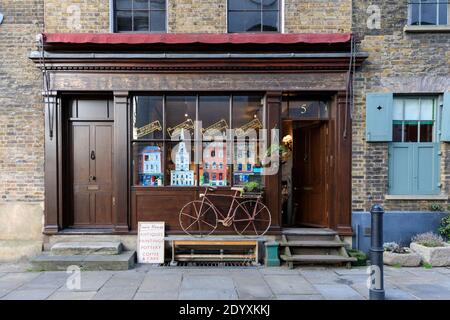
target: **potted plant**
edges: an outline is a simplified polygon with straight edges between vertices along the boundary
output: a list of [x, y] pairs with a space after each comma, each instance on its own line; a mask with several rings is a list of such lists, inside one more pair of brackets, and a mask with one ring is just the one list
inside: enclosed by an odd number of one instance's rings
[[260, 183], [255, 181], [251, 181], [244, 184], [243, 189], [243, 194], [248, 195], [260, 195], [262, 192], [263, 191]]
[[440, 226], [438, 230], [441, 236], [448, 241], [450, 241], [450, 214], [449, 214], [441, 220], [441, 222]]
[[421, 256], [423, 262], [436, 267], [450, 266], [450, 244], [446, 243], [442, 237], [432, 232], [420, 234], [412, 238], [410, 248]]
[[402, 267], [415, 267], [420, 266], [422, 260], [420, 255], [414, 252], [409, 248], [404, 247], [395, 242], [390, 242], [383, 245], [384, 249], [383, 256], [384, 264], [391, 266]]

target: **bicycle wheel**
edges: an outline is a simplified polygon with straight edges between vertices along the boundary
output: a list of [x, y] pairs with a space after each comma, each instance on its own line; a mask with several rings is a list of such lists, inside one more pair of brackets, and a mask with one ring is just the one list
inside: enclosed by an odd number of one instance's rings
[[239, 235], [257, 236], [261, 236], [265, 234], [269, 229], [271, 225], [271, 215], [269, 209], [262, 203], [258, 201], [254, 200], [248, 200], [240, 203], [236, 208], [234, 212], [234, 217], [233, 222], [235, 230]]
[[211, 204], [207, 202], [203, 202], [199, 200], [195, 200], [188, 203], [180, 210], [179, 217], [179, 222], [181, 227], [184, 232], [192, 236], [199, 237], [207, 236], [213, 233], [217, 227], [217, 214]]

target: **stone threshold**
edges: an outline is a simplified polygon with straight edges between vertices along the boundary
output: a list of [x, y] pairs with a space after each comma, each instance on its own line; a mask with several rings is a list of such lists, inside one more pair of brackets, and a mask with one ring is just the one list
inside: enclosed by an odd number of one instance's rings
[[450, 25], [434, 25], [428, 26], [422, 25], [418, 26], [414, 25], [415, 26], [410, 25], [406, 25], [404, 28], [404, 32], [407, 33], [445, 33], [450, 32]]

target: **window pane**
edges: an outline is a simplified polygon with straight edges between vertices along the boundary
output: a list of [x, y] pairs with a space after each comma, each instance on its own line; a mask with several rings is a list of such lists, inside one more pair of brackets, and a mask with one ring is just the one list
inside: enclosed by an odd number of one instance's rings
[[[411, 25], [420, 25], [420, 19], [419, 21], [420, 11], [420, 4], [418, 3], [412, 3], [411, 5], [410, 3], [411, 9], [411, 14], [410, 21]], [[415, 1], [418, 2], [419, 0]]]
[[433, 122], [421, 122], [420, 127], [420, 142], [433, 142]]
[[172, 136], [179, 137], [182, 129], [188, 130], [192, 138], [193, 137], [194, 127], [194, 122], [196, 119], [196, 96], [167, 96], [166, 99], [166, 138], [170, 139]]
[[264, 10], [279, 10], [279, 1], [277, 0], [262, 0], [263, 11]]
[[405, 99], [405, 111], [404, 120], [419, 120], [420, 112], [420, 103], [419, 99]]
[[134, 98], [133, 109], [133, 139], [159, 139], [163, 138], [163, 96], [139, 96]]
[[258, 130], [262, 128], [263, 124], [263, 109], [262, 96], [257, 95], [255, 96], [233, 96], [233, 128], [237, 130], [240, 129], [243, 131], [247, 131], [249, 129], [253, 129]]
[[117, 11], [116, 16], [117, 22], [117, 31], [132, 31], [132, 16], [131, 11]]
[[116, 0], [116, 9], [119, 10], [123, 10], [132, 9], [132, 0]]
[[229, 167], [227, 164], [227, 160], [226, 143], [220, 142], [212, 142], [208, 143], [203, 143], [203, 160], [200, 166], [200, 185], [219, 186], [226, 186], [230, 184], [229, 171]]
[[263, 13], [263, 31], [274, 31], [274, 32], [278, 31], [278, 22], [279, 12], [277, 11], [269, 11]]
[[150, 0], [150, 7], [151, 9], [162, 10], [166, 10], [166, 1], [164, 0]]
[[421, 24], [424, 25], [436, 25], [437, 23], [437, 7], [436, 0], [423, 0], [422, 2], [421, 17]]
[[393, 128], [393, 142], [402, 142], [402, 122], [400, 121], [394, 121]]
[[448, 3], [444, 2], [446, 3], [440, 3], [439, 6], [439, 25], [447, 25], [448, 21]]
[[404, 142], [418, 142], [418, 123], [413, 121], [406, 121], [404, 125]]
[[403, 113], [403, 106], [404, 100], [402, 99], [395, 99], [394, 101], [393, 116], [393, 120], [404, 120]]
[[204, 138], [209, 140], [219, 135], [225, 137], [226, 137], [226, 130], [230, 128], [229, 123], [230, 96], [199, 96], [199, 121], [202, 121], [202, 123]]
[[432, 99], [422, 98], [421, 101], [421, 107], [420, 116], [420, 120], [434, 120], [433, 113], [433, 104], [434, 100]]
[[162, 143], [149, 143], [143, 144], [139, 143], [132, 146], [133, 151], [133, 155], [132, 159], [133, 163], [133, 181], [135, 186], [164, 186], [164, 179], [162, 165]]
[[148, 0], [132, 0], [134, 1], [133, 5], [133, 9], [149, 9], [149, 5]]
[[168, 168], [167, 173], [170, 180], [170, 186], [196, 186], [196, 177], [195, 166], [193, 162], [193, 155], [194, 149], [191, 143], [182, 141], [175, 143], [168, 143], [167, 152], [167, 160]]
[[228, 5], [228, 10], [257, 10], [261, 8], [261, 1], [259, 0], [229, 0]]
[[134, 31], [149, 31], [148, 11], [134, 11]]
[[151, 29], [152, 32], [165, 31], [166, 29], [166, 11], [151, 11], [151, 15], [150, 19]]
[[228, 20], [229, 24], [228, 26], [229, 32], [261, 32], [261, 11], [250, 11], [248, 12], [229, 12]]

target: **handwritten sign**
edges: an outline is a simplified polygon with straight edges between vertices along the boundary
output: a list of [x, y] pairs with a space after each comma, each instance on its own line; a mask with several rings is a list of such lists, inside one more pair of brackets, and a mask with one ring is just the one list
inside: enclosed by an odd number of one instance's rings
[[152, 263], [157, 264], [164, 263], [164, 246], [165, 226], [165, 222], [139, 222], [138, 227], [138, 249], [137, 247], [138, 261], [140, 263]]

